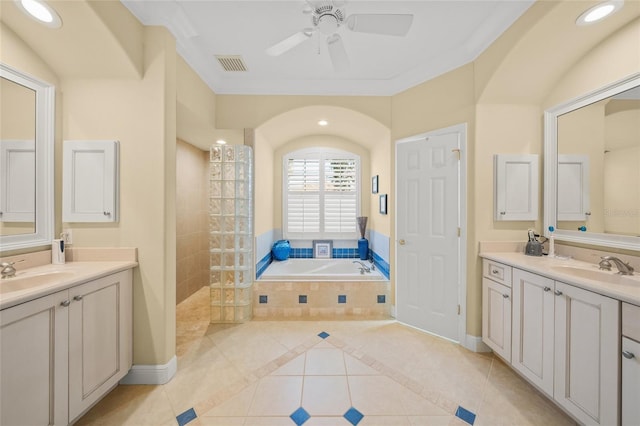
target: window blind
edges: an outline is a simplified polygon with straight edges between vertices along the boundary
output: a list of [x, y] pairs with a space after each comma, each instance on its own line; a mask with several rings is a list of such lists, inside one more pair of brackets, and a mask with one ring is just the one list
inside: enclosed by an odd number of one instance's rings
[[285, 169], [283, 222], [284, 221], [285, 238], [351, 238], [356, 236], [359, 192], [359, 166], [357, 157], [350, 153], [340, 154], [306, 150], [302, 152], [293, 153], [284, 159]]

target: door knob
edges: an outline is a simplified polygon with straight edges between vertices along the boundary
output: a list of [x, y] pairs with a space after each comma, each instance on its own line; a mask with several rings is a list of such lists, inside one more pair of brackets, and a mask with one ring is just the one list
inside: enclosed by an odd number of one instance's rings
[[399, 245], [405, 245], [406, 243], [407, 242], [403, 239], [401, 239], [398, 241]]

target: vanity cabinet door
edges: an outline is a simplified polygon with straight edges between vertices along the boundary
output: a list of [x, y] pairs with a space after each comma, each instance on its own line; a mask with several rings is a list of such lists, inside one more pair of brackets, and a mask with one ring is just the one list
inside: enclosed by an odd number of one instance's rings
[[620, 306], [619, 301], [556, 281], [555, 300], [555, 373], [554, 396], [555, 400], [582, 423], [588, 425], [618, 425], [619, 389]]
[[553, 397], [554, 343], [554, 293], [555, 285], [553, 280], [521, 270], [513, 269], [512, 293], [513, 297], [512, 352], [512, 366], [547, 394]]
[[114, 386], [127, 373], [131, 366], [132, 308], [132, 286], [131, 271], [129, 270], [92, 281], [69, 290], [71, 302], [69, 317], [69, 419], [73, 421]]
[[68, 291], [63, 291], [12, 307], [0, 311], [0, 425], [64, 425], [68, 423], [67, 395], [68, 373], [68, 332], [69, 296]]
[[482, 330], [483, 340], [493, 351], [508, 362], [511, 360], [511, 289], [508, 287], [483, 277], [483, 317]]

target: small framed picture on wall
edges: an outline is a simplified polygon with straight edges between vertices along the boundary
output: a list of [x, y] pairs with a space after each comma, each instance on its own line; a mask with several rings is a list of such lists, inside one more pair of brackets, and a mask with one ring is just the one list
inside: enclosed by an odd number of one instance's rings
[[387, 194], [381, 194], [379, 197], [379, 210], [380, 214], [386, 215], [387, 213]]
[[378, 175], [376, 175], [372, 177], [372, 186], [371, 186], [373, 195], [378, 193]]
[[332, 240], [313, 240], [313, 258], [332, 258]]

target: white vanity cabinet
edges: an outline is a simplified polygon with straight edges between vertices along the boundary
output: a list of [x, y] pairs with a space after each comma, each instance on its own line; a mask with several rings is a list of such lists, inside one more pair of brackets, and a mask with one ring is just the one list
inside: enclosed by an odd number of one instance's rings
[[[619, 425], [620, 301], [536, 274], [490, 260], [483, 259], [483, 341], [522, 375], [585, 425]], [[499, 298], [491, 294], [492, 288], [503, 290], [507, 287], [488, 278], [488, 274], [500, 275], [501, 271], [509, 271], [509, 289], [511, 311], [497, 318], [495, 305]], [[508, 320], [512, 324], [500, 324], [504, 333], [511, 332], [511, 336], [502, 335], [497, 339], [498, 322]], [[510, 349], [496, 343], [511, 341]]]
[[622, 365], [621, 369], [622, 373], [622, 405], [621, 422], [622, 426], [631, 426], [640, 425], [640, 388], [640, 306], [633, 305], [628, 303], [622, 303], [622, 348], [621, 359]]
[[554, 397], [557, 402], [584, 424], [599, 425], [617, 425], [619, 421], [618, 411], [619, 405], [619, 376], [620, 302], [604, 296], [560, 282], [556, 282], [555, 315], [555, 364]]
[[0, 311], [0, 348], [1, 352], [0, 365], [0, 424], [15, 425], [33, 425], [38, 424], [65, 425], [72, 422], [110, 390], [130, 369], [132, 362], [132, 270], [126, 270]]
[[488, 345], [493, 351], [508, 362], [511, 360], [512, 311], [511, 300], [511, 267], [489, 261], [485, 261], [483, 267], [483, 295], [482, 302], [483, 308], [482, 335], [484, 343]]
[[553, 395], [554, 337], [554, 295], [555, 285], [554, 281], [548, 278], [517, 269], [513, 269], [513, 279], [512, 292], [513, 296], [512, 355], [511, 365], [534, 384], [549, 395]]
[[68, 377], [68, 324], [69, 304], [68, 291], [63, 291], [0, 311], [0, 389], [0, 425], [66, 425], [68, 421], [67, 391]]
[[129, 370], [132, 364], [132, 283], [130, 271], [124, 271], [69, 289], [69, 295], [71, 302], [69, 309], [69, 419], [73, 420], [89, 408], [113, 387]]

